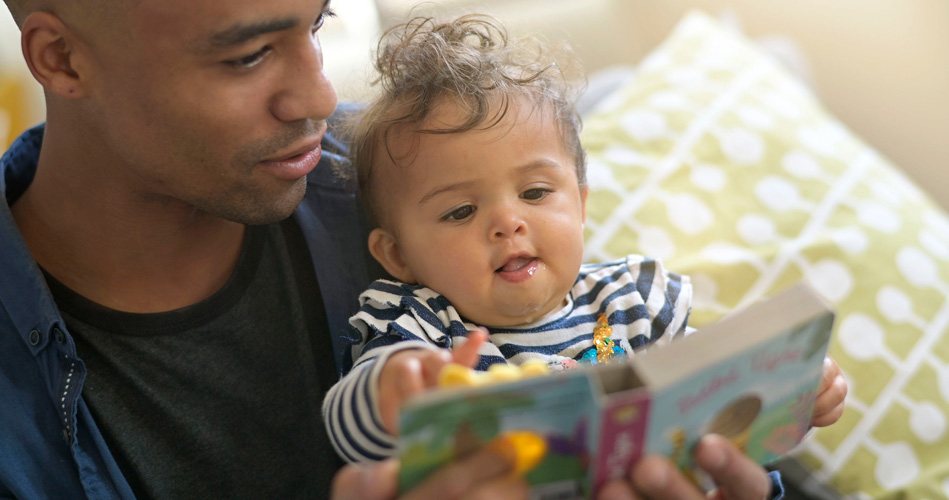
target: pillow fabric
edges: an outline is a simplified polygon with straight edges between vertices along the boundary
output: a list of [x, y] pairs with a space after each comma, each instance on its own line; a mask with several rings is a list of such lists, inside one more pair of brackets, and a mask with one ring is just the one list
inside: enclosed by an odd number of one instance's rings
[[801, 280], [809, 282], [838, 312], [830, 351], [845, 372], [850, 391], [845, 414], [836, 425], [820, 429], [794, 452], [796, 457], [810, 467], [817, 479], [854, 498], [949, 498], [949, 335], [949, 218], [895, 167], [836, 121], [802, 85], [748, 41], [724, 29], [705, 14], [694, 12], [684, 18], [666, 41], [639, 66], [635, 79], [606, 98], [586, 119], [582, 139], [589, 154], [586, 261], [607, 261], [633, 252], [663, 259], [670, 270], [691, 275], [696, 290], [690, 325], [699, 327]]

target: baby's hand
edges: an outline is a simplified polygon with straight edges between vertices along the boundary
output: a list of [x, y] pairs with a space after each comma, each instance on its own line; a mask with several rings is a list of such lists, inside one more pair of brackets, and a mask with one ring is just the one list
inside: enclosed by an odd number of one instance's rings
[[384, 429], [393, 436], [397, 436], [399, 413], [406, 402], [412, 397], [423, 392], [427, 389], [436, 386], [439, 373], [444, 366], [450, 363], [455, 363], [470, 367], [474, 366], [479, 359], [478, 350], [487, 339], [487, 332], [480, 329], [468, 333], [466, 342], [451, 351], [440, 349], [409, 349], [401, 351], [388, 358], [380, 373], [379, 384], [379, 408]]
[[812, 416], [811, 425], [815, 427], [821, 427], [828, 426], [836, 422], [841, 416], [844, 410], [844, 403], [848, 388], [839, 365], [828, 355], [824, 360], [821, 378]]

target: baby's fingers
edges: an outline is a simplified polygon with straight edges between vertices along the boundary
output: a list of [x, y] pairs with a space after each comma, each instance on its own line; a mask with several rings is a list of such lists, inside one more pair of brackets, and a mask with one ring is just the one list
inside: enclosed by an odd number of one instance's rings
[[831, 356], [825, 356], [823, 363], [820, 383], [818, 389], [818, 394], [822, 393], [830, 387], [833, 383], [835, 378], [842, 373], [839, 366]]
[[387, 363], [385, 368], [388, 373], [380, 386], [379, 407], [383, 425], [390, 434], [397, 435], [399, 413], [407, 400], [414, 396], [423, 392], [425, 388], [422, 372], [422, 364], [416, 356], [393, 356]]
[[817, 397], [815, 402], [811, 425], [817, 427], [827, 426], [837, 421], [843, 413], [846, 395], [848, 391], [847, 383], [837, 363], [828, 355], [825, 359]]
[[477, 364], [479, 357], [478, 353], [482, 344], [487, 341], [488, 337], [487, 331], [483, 327], [476, 330], [468, 332], [465, 342], [461, 343], [452, 350], [452, 359], [454, 363], [469, 367], [473, 367]]
[[812, 418], [811, 425], [815, 427], [822, 427], [830, 425], [837, 421], [843, 414], [845, 406], [845, 399], [847, 392], [847, 385], [843, 375], [838, 375], [832, 382], [816, 399]]
[[444, 366], [452, 362], [452, 355], [447, 351], [443, 349], [429, 350], [419, 357], [421, 365], [421, 377], [424, 387], [433, 387], [437, 385], [438, 378], [439, 374]]

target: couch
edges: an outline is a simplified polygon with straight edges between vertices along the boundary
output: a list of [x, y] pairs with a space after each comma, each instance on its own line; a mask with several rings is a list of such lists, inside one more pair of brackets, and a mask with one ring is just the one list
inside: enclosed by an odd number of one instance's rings
[[[543, 32], [550, 39], [569, 38], [590, 75], [589, 90], [583, 101], [585, 128], [582, 138], [590, 156], [586, 260], [604, 261], [632, 252], [663, 258], [669, 268], [691, 275], [697, 292], [692, 312], [692, 325], [699, 327], [799, 281], [808, 281], [838, 312], [831, 352], [842, 366], [850, 386], [847, 411], [835, 426], [818, 430], [780, 466], [796, 493], [806, 498], [932, 499], [949, 497], [949, 2], [862, 3], [861, 19], [854, 17], [854, 3], [776, 2], [446, 0], [414, 7], [410, 0], [365, 0], [362, 8], [377, 8], [380, 26], [356, 36], [323, 38], [331, 66], [332, 42], [367, 49], [379, 29], [412, 13], [482, 11], [496, 14], [518, 31]], [[869, 56], [854, 47], [914, 19], [912, 43], [925, 47], [896, 55], [868, 43]], [[337, 67], [343, 97], [365, 98], [366, 71]], [[843, 21], [883, 28], [881, 34], [849, 39]], [[855, 69], [862, 61], [887, 88]], [[926, 106], [913, 104], [924, 94]]]

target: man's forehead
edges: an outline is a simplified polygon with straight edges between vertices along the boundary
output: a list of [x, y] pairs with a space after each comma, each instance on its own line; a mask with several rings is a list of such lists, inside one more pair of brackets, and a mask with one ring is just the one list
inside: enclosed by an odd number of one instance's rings
[[142, 29], [172, 33], [184, 41], [207, 44], [209, 48], [243, 42], [257, 34], [288, 29], [303, 21], [302, 16], [314, 16], [328, 4], [328, 0], [148, 0], [120, 0], [139, 2], [137, 22]]
[[35, 11], [45, 11], [52, 12], [67, 20], [72, 21], [78, 19], [82, 21], [103, 17], [103, 14], [111, 14], [119, 3], [131, 2], [133, 0], [4, 0], [19, 26], [27, 15]]

